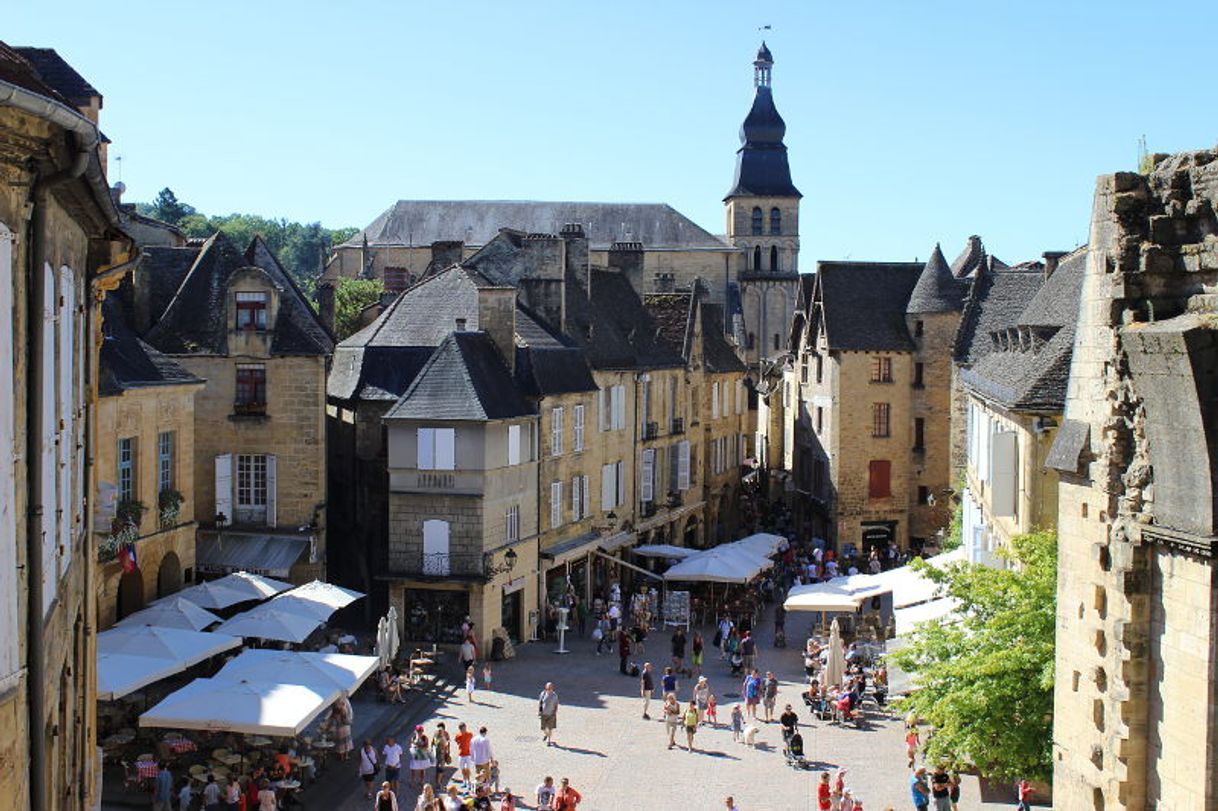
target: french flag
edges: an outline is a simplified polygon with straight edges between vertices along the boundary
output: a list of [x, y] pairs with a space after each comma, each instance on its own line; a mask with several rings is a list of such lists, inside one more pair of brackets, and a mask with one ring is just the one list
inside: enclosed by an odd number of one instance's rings
[[136, 571], [138, 566], [136, 550], [133, 543], [126, 543], [120, 551], [119, 556], [123, 571], [129, 573]]

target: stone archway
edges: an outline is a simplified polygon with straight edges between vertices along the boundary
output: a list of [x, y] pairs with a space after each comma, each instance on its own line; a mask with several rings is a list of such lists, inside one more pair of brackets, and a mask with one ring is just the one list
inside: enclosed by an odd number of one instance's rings
[[116, 606], [116, 620], [121, 619], [143, 608], [145, 604], [144, 587], [142, 574], [140, 569], [129, 572], [124, 572], [119, 582]]
[[183, 583], [183, 575], [180, 560], [176, 553], [170, 551], [164, 556], [158, 569], [157, 584], [157, 598], [165, 597], [181, 590]]

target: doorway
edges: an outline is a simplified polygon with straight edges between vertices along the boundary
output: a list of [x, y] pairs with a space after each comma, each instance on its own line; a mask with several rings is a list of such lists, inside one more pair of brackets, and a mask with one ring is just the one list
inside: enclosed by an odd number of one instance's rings
[[144, 596], [144, 588], [141, 571], [137, 569], [123, 574], [119, 583], [116, 615], [116, 619], [121, 619], [143, 608], [145, 603]]
[[501, 624], [513, 644], [520, 644], [523, 638], [521, 629], [523, 616], [523, 589], [519, 589], [503, 595], [501, 610]]

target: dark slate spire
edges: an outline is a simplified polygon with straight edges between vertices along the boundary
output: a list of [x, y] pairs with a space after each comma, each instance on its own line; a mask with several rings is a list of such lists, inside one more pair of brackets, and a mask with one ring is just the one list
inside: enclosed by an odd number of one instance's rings
[[911, 294], [906, 310], [907, 314], [935, 313], [960, 311], [963, 306], [964, 284], [954, 276], [937, 243]]
[[802, 197], [791, 181], [786, 148], [784, 144], [785, 123], [774, 105], [771, 86], [772, 55], [763, 41], [754, 63], [755, 95], [753, 104], [741, 127], [740, 138], [743, 146], [739, 149], [734, 185], [725, 199], [741, 196], [763, 196]]

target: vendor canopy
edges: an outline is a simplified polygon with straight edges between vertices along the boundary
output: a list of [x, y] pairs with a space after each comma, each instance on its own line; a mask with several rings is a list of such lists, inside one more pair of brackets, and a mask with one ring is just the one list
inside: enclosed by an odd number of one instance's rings
[[797, 586], [789, 590], [784, 606], [787, 611], [809, 611], [824, 612], [843, 611], [854, 612], [863, 601], [888, 592], [888, 587], [875, 583], [873, 576], [857, 575], [851, 577], [837, 578], [826, 582]]
[[117, 627], [97, 635], [98, 671], [98, 698], [102, 700], [117, 699], [156, 681], [184, 670], [217, 654], [241, 645], [239, 638], [217, 634], [151, 626]]
[[216, 633], [230, 634], [235, 636], [292, 642], [298, 643], [304, 641], [316, 628], [322, 624], [322, 620], [287, 611], [278, 610], [267, 604], [236, 615], [215, 629]]
[[322, 683], [296, 684], [265, 681], [241, 681], [214, 678], [197, 679], [174, 693], [140, 716], [139, 727], [224, 731], [271, 736], [296, 736], [342, 693], [338, 687]]
[[97, 699], [103, 701], [117, 700], [148, 685], [179, 672], [183, 669], [174, 661], [143, 656], [99, 653], [97, 657]]
[[757, 556], [743, 549], [731, 549], [724, 547], [716, 547], [693, 555], [670, 568], [663, 574], [667, 581], [745, 583], [757, 576], [763, 570], [772, 567], [773, 562], [763, 557]]
[[304, 585], [279, 594], [270, 601], [266, 607], [276, 610], [299, 614], [324, 622], [337, 610], [344, 607], [365, 596], [363, 593], [315, 580]]
[[126, 617], [116, 625], [120, 628], [135, 626], [155, 626], [195, 631], [201, 631], [208, 626], [223, 621], [220, 617], [208, 611], [180, 595], [176, 595], [151, 605]]
[[744, 548], [765, 556], [773, 555], [780, 551], [788, 542], [783, 536], [767, 533], [757, 533], [727, 544], [728, 546]]
[[674, 559], [684, 559], [699, 553], [699, 550], [665, 544], [657, 544], [655, 545], [642, 545], [630, 550], [635, 554], [648, 557], [654, 557]]
[[331, 685], [349, 694], [354, 693], [378, 667], [378, 657], [330, 653], [279, 651], [267, 649], [253, 649], [245, 651], [225, 665], [213, 678], [234, 681], [278, 681], [291, 683]]
[[223, 609], [243, 602], [264, 600], [291, 588], [291, 584], [263, 576], [245, 572], [236, 572], [218, 579], [201, 583], [183, 590], [174, 596], [187, 599], [199, 606], [212, 609]]
[[895, 613], [896, 630], [897, 636], [905, 636], [915, 630], [918, 624], [931, 621], [958, 622], [960, 618], [958, 612], [960, 604], [956, 598], [948, 596], [916, 605], [897, 609]]

